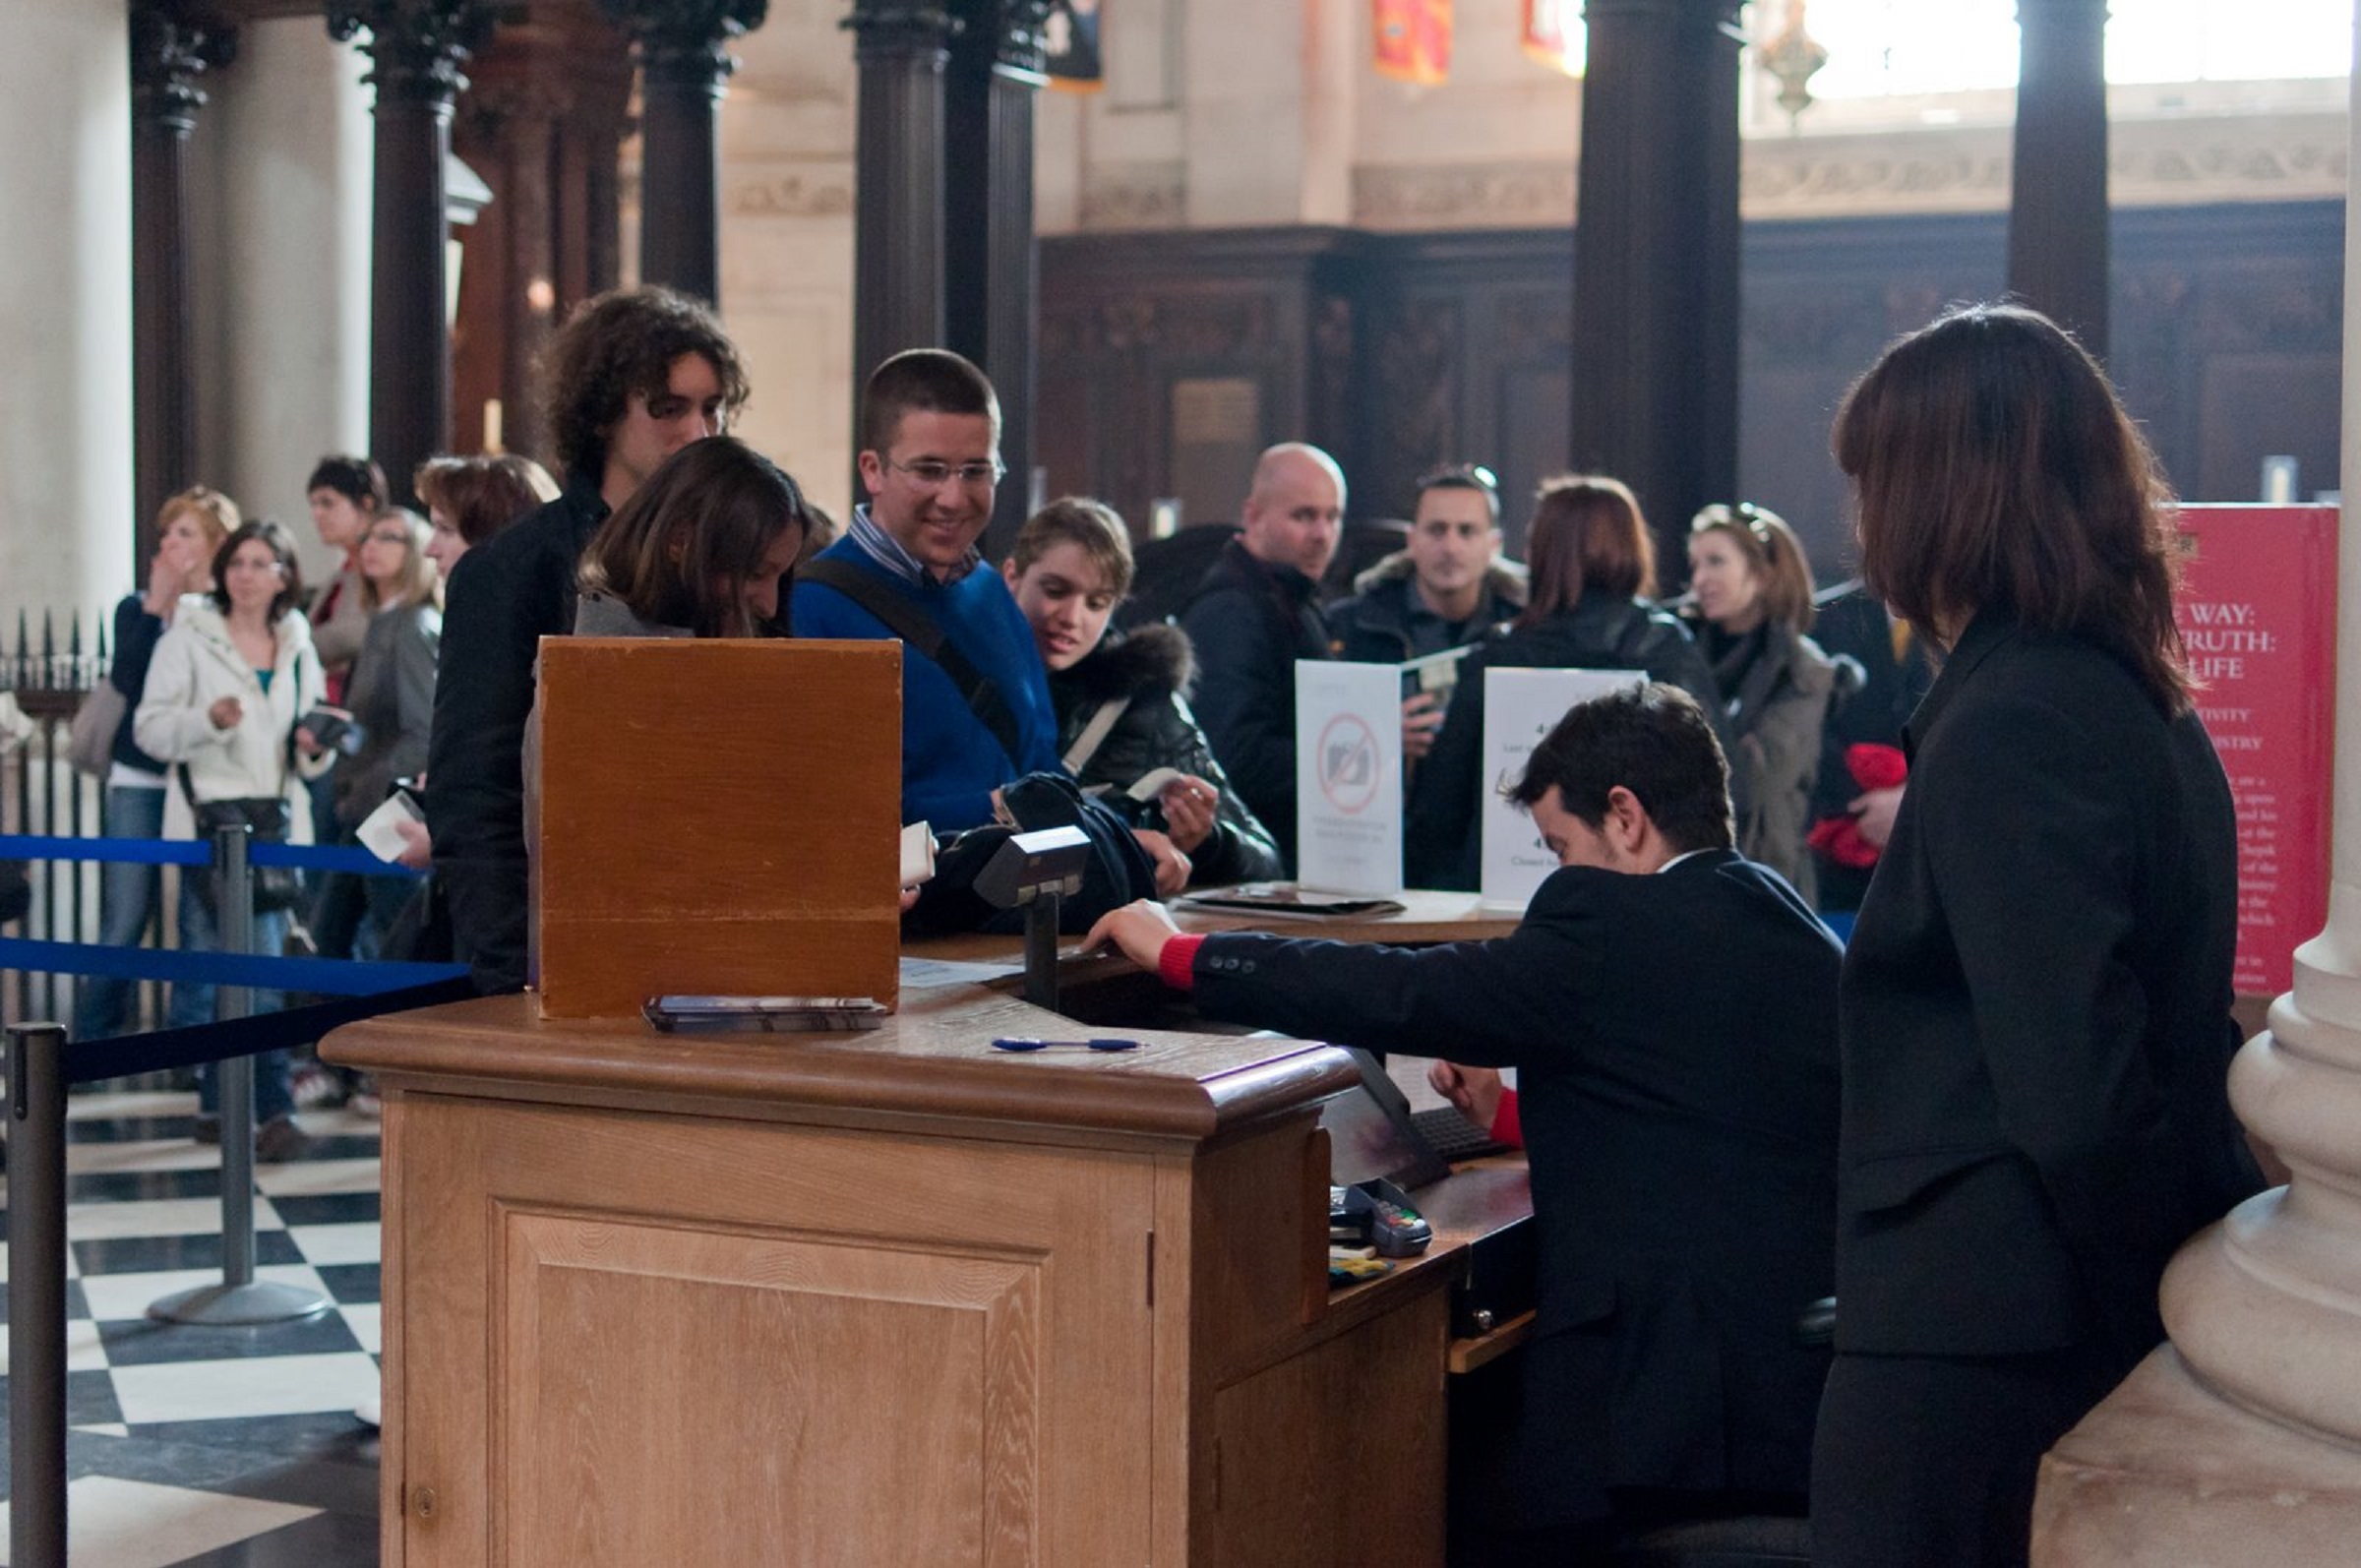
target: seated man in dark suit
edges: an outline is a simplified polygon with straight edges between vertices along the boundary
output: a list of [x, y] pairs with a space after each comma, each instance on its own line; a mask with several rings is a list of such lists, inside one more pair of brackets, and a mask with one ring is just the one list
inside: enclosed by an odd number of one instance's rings
[[1661, 683], [1575, 706], [1539, 745], [1513, 791], [1560, 861], [1510, 936], [1415, 950], [1250, 935], [1180, 935], [1158, 904], [1127, 905], [1093, 931], [1193, 996], [1203, 1015], [1370, 1049], [1519, 1068], [1541, 1260], [1539, 1317], [1527, 1354], [1522, 1418], [1484, 1492], [1498, 1500], [1485, 1562], [1568, 1561], [1622, 1521], [1652, 1513], [1801, 1507], [1826, 1351], [1799, 1348], [1791, 1331], [1800, 1310], [1832, 1290], [1838, 1114], [1836, 942], [1785, 880], [1734, 853], [1725, 762], [1705, 714], [1685, 693]]

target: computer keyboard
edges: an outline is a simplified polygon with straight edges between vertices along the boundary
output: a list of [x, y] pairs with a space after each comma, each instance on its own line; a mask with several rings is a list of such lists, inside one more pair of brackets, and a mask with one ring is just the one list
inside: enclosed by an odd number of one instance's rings
[[1507, 1147], [1493, 1139], [1487, 1130], [1473, 1123], [1454, 1106], [1445, 1106], [1414, 1112], [1411, 1118], [1414, 1129], [1443, 1160], [1453, 1163], [1502, 1151]]

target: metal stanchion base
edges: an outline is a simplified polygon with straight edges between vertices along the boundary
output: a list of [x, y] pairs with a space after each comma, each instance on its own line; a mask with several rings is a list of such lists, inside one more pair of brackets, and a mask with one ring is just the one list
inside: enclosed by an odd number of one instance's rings
[[215, 1284], [171, 1294], [150, 1304], [147, 1315], [158, 1321], [192, 1325], [228, 1326], [259, 1325], [311, 1318], [328, 1310], [333, 1302], [323, 1294], [296, 1286], [258, 1281], [239, 1285]]

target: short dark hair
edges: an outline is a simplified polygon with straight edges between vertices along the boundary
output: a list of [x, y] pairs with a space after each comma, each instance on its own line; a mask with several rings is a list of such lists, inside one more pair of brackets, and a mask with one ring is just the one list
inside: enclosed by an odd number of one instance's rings
[[582, 302], [552, 340], [545, 356], [546, 418], [558, 460], [563, 471], [602, 479], [607, 453], [607, 434], [626, 413], [633, 393], [652, 398], [665, 391], [672, 365], [685, 354], [697, 353], [710, 363], [720, 385], [724, 427], [748, 399], [748, 385], [738, 352], [713, 313], [701, 303], [667, 288], [652, 285], [609, 291]]
[[861, 411], [861, 450], [884, 454], [890, 448], [903, 415], [915, 411], [988, 417], [997, 439], [1001, 423], [997, 393], [982, 370], [959, 354], [940, 348], [918, 348], [895, 354], [877, 367], [864, 389]]
[[559, 497], [558, 486], [538, 463], [514, 453], [463, 456], [446, 455], [432, 457], [418, 467], [413, 478], [413, 489], [426, 506], [443, 512], [467, 547], [481, 544], [529, 512]]
[[1537, 625], [1576, 603], [1587, 592], [1595, 590], [1622, 598], [1654, 595], [1656, 588], [1654, 548], [1647, 522], [1630, 488], [1618, 480], [1601, 475], [1567, 474], [1546, 479], [1540, 487], [1527, 540], [1530, 595], [1527, 609], [1516, 619], [1519, 626]]
[[216, 550], [212, 565], [213, 582], [208, 596], [216, 608], [225, 614], [231, 609], [225, 577], [229, 563], [241, 545], [251, 540], [261, 540], [271, 549], [280, 568], [281, 585], [269, 610], [269, 620], [274, 625], [304, 598], [304, 587], [294, 540], [285, 528], [273, 519], [263, 518], [246, 522], [231, 532]]
[[2152, 452], [2096, 363], [2069, 333], [2038, 312], [2009, 303], [1958, 306], [1891, 345], [1846, 395], [1832, 430], [1833, 454], [1854, 487], [1863, 574], [1868, 587], [1922, 632], [1956, 637], [1968, 617], [1987, 611], [2030, 630], [2082, 635], [2124, 660], [2168, 713], [2188, 708], [2189, 678], [2172, 605], [2179, 568], [2173, 499]]
[[717, 436], [693, 442], [671, 455], [598, 529], [585, 549], [578, 572], [580, 590], [617, 599], [643, 622], [685, 628], [701, 637], [785, 634], [786, 598], [782, 592], [779, 621], [767, 627], [747, 624], [737, 589], [756, 574], [772, 543], [790, 526], [808, 531], [805, 504], [798, 484], [774, 463], [733, 438]]
[[390, 501], [388, 483], [381, 466], [374, 459], [359, 455], [330, 454], [319, 459], [305, 486], [306, 495], [318, 490], [327, 489], [342, 496], [371, 515], [383, 511]]
[[1459, 463], [1442, 466], [1424, 473], [1416, 481], [1414, 507], [1429, 490], [1460, 490], [1477, 492], [1485, 498], [1493, 522], [1497, 524], [1501, 511], [1496, 477], [1488, 467], [1473, 463]]
[[1503, 792], [1512, 803], [1529, 811], [1554, 786], [1564, 810], [1595, 831], [1605, 819], [1610, 789], [1620, 785], [1634, 795], [1674, 854], [1735, 846], [1726, 760], [1706, 714], [1689, 693], [1665, 683], [1653, 682], [1576, 703], [1533, 750], [1523, 775]]

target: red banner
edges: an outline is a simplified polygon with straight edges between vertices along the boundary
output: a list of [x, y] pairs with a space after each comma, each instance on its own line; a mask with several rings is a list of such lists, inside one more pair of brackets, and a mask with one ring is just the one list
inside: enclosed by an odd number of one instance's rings
[[1383, 76], [1433, 86], [1447, 81], [1451, 54], [1453, 27], [1452, 0], [1373, 0], [1375, 69]]
[[1587, 35], [1580, 11], [1582, 0], [1524, 0], [1523, 47], [1529, 55], [1570, 76], [1581, 77], [1585, 68]]
[[2291, 989], [2293, 949], [2325, 928], [2328, 898], [2334, 699], [2337, 510], [2319, 506], [2194, 505], [2183, 508], [2185, 577], [2176, 613], [2198, 688], [2196, 709], [2213, 741], [2237, 804], [2239, 859], [2239, 932], [2234, 987], [2240, 995], [2275, 995]]

